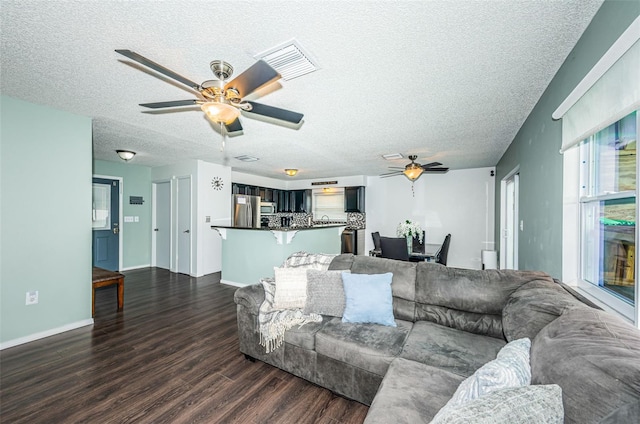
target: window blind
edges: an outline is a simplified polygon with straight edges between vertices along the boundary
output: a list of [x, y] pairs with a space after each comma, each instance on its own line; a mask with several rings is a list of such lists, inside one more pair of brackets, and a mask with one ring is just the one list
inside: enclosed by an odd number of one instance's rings
[[552, 115], [554, 119], [562, 119], [562, 142], [561, 153], [578, 144], [584, 139], [615, 122], [640, 107], [640, 37], [640, 16], [627, 29]]

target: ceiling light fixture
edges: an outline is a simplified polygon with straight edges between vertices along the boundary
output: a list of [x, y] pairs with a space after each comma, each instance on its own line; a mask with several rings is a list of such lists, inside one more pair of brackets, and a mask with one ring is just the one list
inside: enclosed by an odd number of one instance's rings
[[235, 107], [227, 103], [215, 101], [216, 102], [206, 102], [201, 105], [201, 109], [206, 115], [209, 120], [217, 124], [223, 124], [228, 125], [235, 121], [240, 116], [240, 111]]
[[289, 176], [293, 177], [294, 176], [298, 173], [298, 169], [294, 169], [290, 168], [291, 169], [285, 169], [285, 173]]
[[421, 175], [424, 171], [422, 167], [418, 164], [413, 162], [406, 166], [404, 171], [403, 172], [403, 173], [406, 177], [412, 181], [414, 181], [421, 176]]
[[116, 150], [117, 153], [119, 157], [123, 160], [127, 162], [131, 160], [136, 154], [136, 153], [132, 151], [122, 150]]

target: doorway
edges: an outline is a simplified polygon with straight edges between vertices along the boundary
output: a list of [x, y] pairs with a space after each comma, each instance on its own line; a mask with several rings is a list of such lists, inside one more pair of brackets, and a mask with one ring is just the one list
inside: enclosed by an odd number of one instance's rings
[[151, 265], [169, 270], [171, 269], [171, 181], [153, 182], [153, 197], [154, 201], [153, 216], [152, 252], [153, 264]]
[[519, 212], [518, 208], [519, 202], [519, 167], [517, 167], [504, 178], [501, 182], [501, 238], [500, 261], [500, 269], [518, 269], [518, 234]]
[[101, 176], [93, 176], [92, 189], [92, 265], [98, 267], [112, 271], [119, 271], [121, 262], [120, 254], [121, 250], [120, 246], [121, 240], [120, 232], [121, 192], [122, 182], [121, 178]]

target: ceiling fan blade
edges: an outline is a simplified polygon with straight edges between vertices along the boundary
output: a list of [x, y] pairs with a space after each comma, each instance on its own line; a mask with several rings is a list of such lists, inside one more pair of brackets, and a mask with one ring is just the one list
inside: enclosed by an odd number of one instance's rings
[[227, 133], [231, 133], [238, 132], [243, 130], [243, 128], [238, 117], [237, 119], [230, 124], [226, 125], [225, 125]]
[[264, 61], [260, 60], [224, 86], [225, 90], [232, 88], [236, 90], [239, 93], [240, 97], [244, 97], [261, 87], [277, 80], [281, 78], [281, 75], [274, 69]]
[[116, 52], [125, 56], [143, 65], [148, 67], [173, 79], [195, 90], [199, 91], [200, 85], [176, 73], [165, 67], [142, 56], [135, 52], [128, 50], [115, 50]]
[[299, 113], [283, 109], [254, 102], [249, 101], [248, 103], [251, 104], [252, 108], [249, 112], [284, 121], [296, 124], [299, 124], [304, 116], [304, 115]]
[[444, 168], [429, 168], [424, 170], [425, 173], [444, 173], [448, 172], [449, 168]]
[[140, 106], [154, 109], [172, 107], [185, 106], [198, 104], [198, 100], [194, 99], [184, 100], [172, 101], [160, 102], [152, 103], [140, 104]]
[[393, 171], [395, 172], [391, 172], [379, 175], [381, 177], [386, 177], [398, 175], [402, 175], [403, 172], [401, 171]]
[[437, 167], [435, 166], [440, 166], [443, 164], [439, 162], [432, 162], [427, 164], [421, 165], [422, 168], [426, 170], [428, 168]]

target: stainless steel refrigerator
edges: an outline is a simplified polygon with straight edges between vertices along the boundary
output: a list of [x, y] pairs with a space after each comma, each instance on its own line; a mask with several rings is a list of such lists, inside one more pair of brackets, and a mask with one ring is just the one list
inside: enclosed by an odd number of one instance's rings
[[233, 194], [232, 213], [232, 226], [242, 228], [261, 228], [260, 211], [260, 197], [247, 195]]

